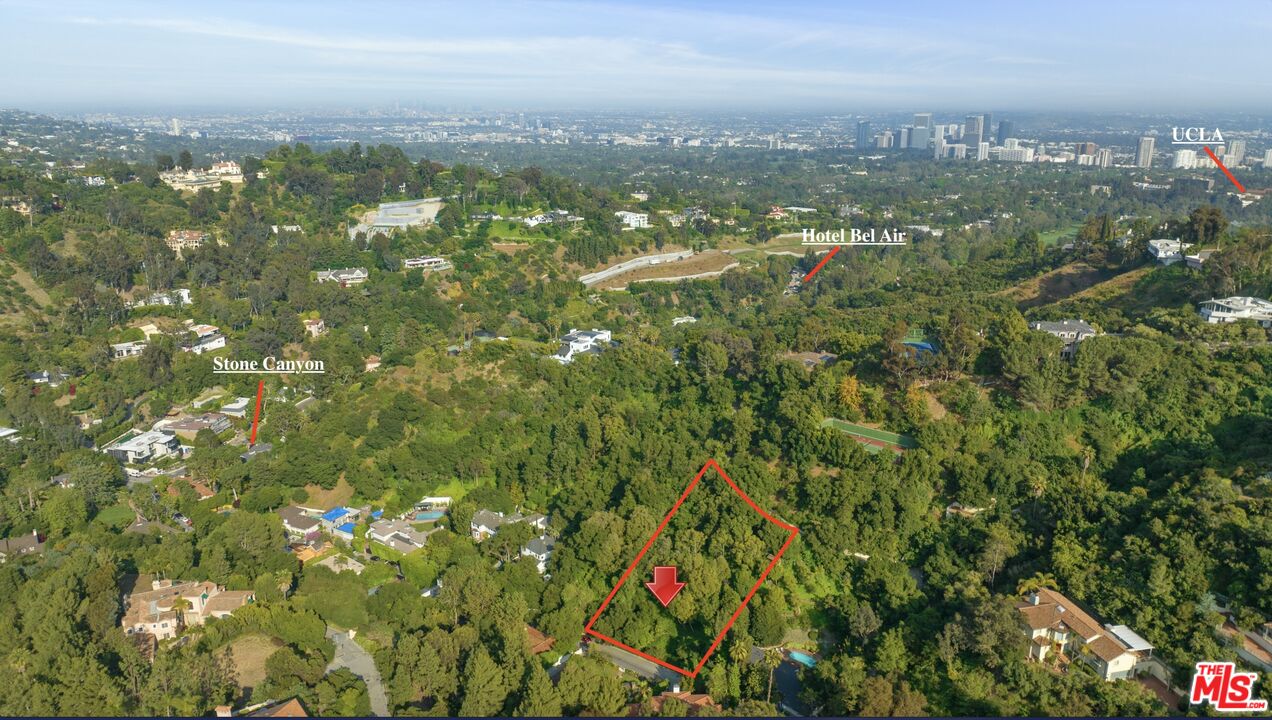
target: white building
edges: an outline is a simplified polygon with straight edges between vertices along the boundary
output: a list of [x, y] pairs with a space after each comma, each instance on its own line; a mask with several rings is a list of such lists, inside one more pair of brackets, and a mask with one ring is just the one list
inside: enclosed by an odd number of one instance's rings
[[541, 575], [546, 574], [547, 564], [553, 551], [556, 541], [555, 537], [545, 534], [529, 541], [526, 546], [521, 549], [521, 556], [535, 559], [537, 572]]
[[573, 361], [576, 355], [583, 354], [598, 354], [612, 342], [612, 331], [593, 328], [591, 331], [583, 331], [575, 329], [561, 338], [561, 345], [557, 353], [551, 357], [564, 365]]
[[427, 271], [438, 271], [452, 269], [452, 265], [446, 258], [423, 256], [425, 257], [410, 258], [403, 261], [403, 266], [408, 269], [414, 269], [418, 268]]
[[216, 326], [204, 324], [196, 324], [187, 320], [187, 330], [194, 335], [194, 339], [181, 344], [181, 350], [185, 352], [192, 352], [198, 355], [226, 347], [226, 339]]
[[1191, 169], [1195, 167], [1197, 159], [1196, 151], [1191, 149], [1180, 149], [1175, 151], [1172, 166], [1175, 169]]
[[1257, 322], [1265, 328], [1272, 328], [1272, 302], [1259, 298], [1234, 296], [1222, 299], [1213, 299], [1200, 303], [1199, 310], [1200, 315], [1209, 323], [1228, 323], [1240, 320], [1252, 320]]
[[1162, 238], [1160, 239], [1153, 239], [1148, 242], [1148, 252], [1159, 263], [1167, 266], [1184, 260], [1184, 252], [1193, 245], [1176, 239]]
[[103, 448], [105, 452], [123, 463], [142, 464], [179, 452], [180, 444], [175, 434], [156, 430], [149, 430], [135, 435], [127, 439], [119, 439]]
[[649, 227], [649, 216], [645, 213], [637, 213], [626, 211], [618, 211], [615, 214], [623, 225], [632, 229]]
[[366, 268], [358, 267], [357, 268], [331, 269], [317, 272], [316, 279], [318, 283], [331, 282], [337, 282], [343, 287], [345, 286], [359, 284], [366, 281], [370, 276]]
[[144, 341], [134, 341], [125, 343], [111, 344], [111, 350], [113, 359], [120, 359], [140, 355], [149, 344]]
[[676, 317], [672, 319], [672, 325], [675, 326], [683, 324], [691, 323], [695, 323], [698, 321], [694, 316], [688, 315], [686, 316], [682, 316]]

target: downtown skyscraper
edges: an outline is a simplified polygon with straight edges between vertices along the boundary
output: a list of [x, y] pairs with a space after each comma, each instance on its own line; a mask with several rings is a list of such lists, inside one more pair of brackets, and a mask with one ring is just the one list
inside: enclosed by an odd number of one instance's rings
[[870, 146], [870, 123], [864, 119], [857, 122], [856, 135], [856, 150], [863, 150]]

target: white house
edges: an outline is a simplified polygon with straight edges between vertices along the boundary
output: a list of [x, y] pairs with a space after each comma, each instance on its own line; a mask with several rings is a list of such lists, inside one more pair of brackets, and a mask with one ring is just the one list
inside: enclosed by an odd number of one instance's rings
[[506, 515], [501, 512], [480, 509], [475, 513], [470, 523], [470, 531], [474, 540], [479, 542], [496, 534], [499, 528], [505, 525], [524, 522], [541, 531], [547, 530], [547, 517], [538, 513], [527, 515], [517, 512]]
[[[379, 520], [370, 524], [367, 533], [367, 538], [385, 545], [399, 552], [406, 554], [422, 548], [431, 532], [419, 532], [409, 523], [403, 520]], [[434, 531], [441, 528], [434, 528]]]
[[1184, 254], [1187, 249], [1192, 247], [1192, 243], [1185, 243], [1177, 239], [1161, 238], [1163, 239], [1153, 239], [1148, 242], [1148, 253], [1159, 263], [1167, 266], [1185, 260]]
[[556, 543], [556, 539], [549, 535], [545, 534], [529, 541], [526, 546], [521, 549], [521, 556], [535, 559], [537, 572], [541, 575], [546, 573], [547, 564]]
[[337, 282], [343, 287], [345, 286], [359, 284], [366, 281], [370, 276], [366, 268], [358, 267], [357, 268], [331, 269], [317, 272], [317, 282], [321, 283], [328, 282]]
[[696, 323], [697, 319], [693, 316], [688, 315], [686, 316], [682, 316], [676, 317], [672, 319], [672, 325], [675, 326], [683, 324], [692, 323]]
[[552, 356], [556, 361], [566, 364], [571, 363], [577, 354], [598, 354], [612, 342], [612, 331], [594, 328], [589, 331], [582, 331], [574, 328], [566, 335], [561, 338], [561, 345], [557, 353]]
[[318, 319], [307, 319], [303, 321], [303, 323], [306, 333], [312, 337], [317, 338], [326, 332], [325, 322], [320, 318]]
[[408, 269], [414, 269], [418, 268], [427, 271], [438, 271], [450, 269], [452, 266], [450, 262], [444, 258], [439, 257], [423, 256], [424, 257], [410, 258], [403, 261], [403, 266]]
[[111, 349], [113, 359], [120, 359], [140, 355], [149, 344], [144, 341], [135, 341], [126, 343], [112, 344]]
[[225, 347], [226, 343], [225, 336], [221, 334], [218, 327], [206, 324], [195, 324], [191, 321], [187, 321], [187, 330], [194, 335], [194, 340], [181, 344], [181, 350], [185, 352], [192, 352], [196, 354], [201, 354]]
[[125, 439], [121, 438], [103, 448], [102, 450], [123, 463], [142, 464], [180, 451], [180, 444], [175, 434], [157, 430], [149, 430]]
[[1234, 296], [1222, 299], [1213, 299], [1200, 303], [1199, 314], [1209, 323], [1228, 323], [1240, 320], [1252, 320], [1257, 322], [1265, 328], [1272, 328], [1272, 302], [1259, 298]]
[[1083, 340], [1097, 334], [1094, 328], [1084, 321], [1079, 319], [1067, 319], [1060, 321], [1034, 321], [1029, 323], [1029, 329], [1045, 332], [1061, 339], [1064, 343], [1061, 353], [1062, 358], [1072, 358], [1076, 350], [1077, 345]]
[[637, 213], [626, 211], [619, 211], [614, 214], [625, 227], [632, 229], [649, 227], [649, 217], [647, 213]]

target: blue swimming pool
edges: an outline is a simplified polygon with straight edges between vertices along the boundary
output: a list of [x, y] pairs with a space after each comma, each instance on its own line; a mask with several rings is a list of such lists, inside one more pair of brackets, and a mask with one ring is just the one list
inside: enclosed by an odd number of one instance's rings
[[814, 667], [816, 663], [816, 659], [811, 656], [796, 650], [791, 650], [787, 652], [790, 659], [807, 667]]
[[444, 511], [426, 511], [417, 513], [415, 519], [418, 522], [428, 522], [435, 521], [442, 518], [445, 514]]

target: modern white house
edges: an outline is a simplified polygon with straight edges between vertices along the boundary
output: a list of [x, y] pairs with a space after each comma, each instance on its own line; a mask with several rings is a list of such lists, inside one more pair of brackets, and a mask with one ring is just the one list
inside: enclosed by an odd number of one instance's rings
[[675, 326], [683, 324], [687, 324], [696, 323], [697, 321], [696, 317], [689, 315], [672, 318], [672, 325]]
[[649, 227], [649, 217], [647, 213], [636, 213], [628, 211], [619, 211], [614, 214], [626, 228], [632, 229]]
[[1185, 260], [1185, 250], [1192, 247], [1192, 243], [1185, 243], [1177, 239], [1161, 238], [1163, 239], [1153, 239], [1148, 242], [1148, 253], [1159, 263], [1167, 266]]
[[371, 540], [378, 542], [404, 554], [410, 553], [423, 547], [429, 535], [440, 528], [435, 528], [429, 532], [418, 531], [408, 521], [398, 519], [396, 520], [378, 520], [369, 526], [366, 537]]
[[1221, 299], [1212, 299], [1199, 304], [1199, 315], [1209, 323], [1228, 323], [1240, 320], [1252, 320], [1267, 328], [1272, 328], [1272, 301], [1251, 297], [1235, 296]]
[[157, 430], [149, 430], [130, 436], [126, 435], [106, 446], [103, 451], [124, 463], [143, 464], [162, 457], [180, 452], [180, 444], [175, 434]]
[[475, 513], [470, 523], [470, 532], [474, 540], [479, 542], [496, 534], [501, 526], [517, 523], [524, 522], [541, 531], [547, 530], [547, 517], [538, 513], [532, 513], [527, 515], [517, 512], [510, 514], [481, 509]]
[[423, 256], [424, 257], [410, 258], [403, 261], [403, 266], [408, 269], [421, 269], [427, 271], [438, 271], [451, 269], [452, 265], [447, 259], [439, 257]]
[[144, 341], [134, 341], [125, 343], [111, 344], [112, 357], [116, 360], [140, 355], [149, 344]]
[[564, 365], [573, 361], [578, 354], [598, 354], [612, 342], [612, 331], [594, 328], [589, 331], [574, 329], [561, 338], [561, 345], [558, 351], [551, 357]]
[[369, 278], [369, 274], [366, 268], [359, 267], [355, 268], [333, 269], [318, 271], [316, 277], [317, 283], [332, 282], [338, 282], [342, 287], [350, 285], [360, 284]]
[[1061, 339], [1064, 343], [1061, 353], [1061, 357], [1067, 359], [1072, 358], [1079, 343], [1083, 340], [1097, 334], [1093, 327], [1081, 319], [1067, 319], [1060, 321], [1034, 321], [1029, 323], [1029, 329], [1045, 332]]
[[205, 324], [197, 324], [187, 321], [187, 330], [194, 335], [194, 340], [181, 344], [181, 350], [185, 352], [192, 352], [196, 354], [201, 354], [226, 347], [226, 339], [217, 326]]

